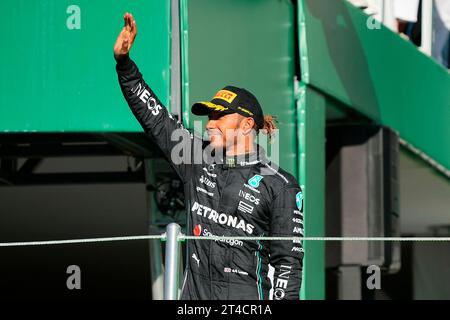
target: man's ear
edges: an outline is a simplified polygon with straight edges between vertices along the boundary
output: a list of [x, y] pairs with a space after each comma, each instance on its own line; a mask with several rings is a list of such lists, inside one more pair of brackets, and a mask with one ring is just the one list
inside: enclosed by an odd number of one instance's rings
[[251, 133], [253, 126], [254, 128], [255, 123], [254, 119], [250, 117], [244, 117], [242, 121], [241, 122], [241, 128], [244, 134], [247, 135]]

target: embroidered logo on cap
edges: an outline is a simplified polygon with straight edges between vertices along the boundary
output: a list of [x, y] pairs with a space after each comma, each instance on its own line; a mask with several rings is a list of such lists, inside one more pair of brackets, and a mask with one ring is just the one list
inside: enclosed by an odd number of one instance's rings
[[235, 98], [238, 95], [230, 91], [226, 90], [221, 90], [217, 92], [213, 99], [221, 99], [229, 103], [233, 103], [232, 102]]

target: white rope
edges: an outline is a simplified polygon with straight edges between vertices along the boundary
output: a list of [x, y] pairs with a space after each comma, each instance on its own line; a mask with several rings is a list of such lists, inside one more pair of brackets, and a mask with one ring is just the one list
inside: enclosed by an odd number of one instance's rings
[[30, 246], [54, 245], [69, 244], [89, 243], [108, 242], [119, 241], [142, 240], [165, 239], [166, 235], [165, 233], [161, 235], [130, 236], [115, 237], [97, 238], [74, 239], [66, 240], [60, 240], [40, 241], [18, 242], [10, 242], [0, 243], [0, 247]]
[[[244, 237], [208, 236], [193, 236], [181, 235], [177, 238], [181, 241], [188, 240], [213, 240], [217, 241], [232, 240], [255, 241], [257, 240], [261, 241], [389, 241], [393, 242], [397, 241], [402, 242], [443, 242], [450, 241], [450, 237]], [[0, 247], [33, 246], [53, 245], [74, 244], [109, 242], [120, 241], [143, 240], [155, 240], [159, 239], [163, 241], [166, 240], [166, 234], [164, 233], [160, 235], [127, 236], [116, 237], [96, 238], [75, 239], [63, 240], [38, 241], [18, 242], [8, 242], [0, 243]]]
[[403, 242], [407, 241], [430, 242], [435, 241], [439, 242], [450, 241], [450, 237], [237, 237], [215, 236], [191, 236], [181, 235], [179, 238], [183, 240], [193, 240], [197, 239], [202, 240], [243, 240], [254, 241], [258, 240], [277, 241], [390, 241], [394, 242], [396, 241]]

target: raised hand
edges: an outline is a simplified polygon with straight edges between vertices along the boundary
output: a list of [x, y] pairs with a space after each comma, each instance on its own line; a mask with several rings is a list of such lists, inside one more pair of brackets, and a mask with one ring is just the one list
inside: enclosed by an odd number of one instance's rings
[[130, 53], [129, 52], [134, 42], [135, 38], [137, 34], [137, 27], [136, 22], [132, 14], [128, 13], [124, 13], [124, 26], [119, 35], [114, 46], [114, 56], [117, 61]]

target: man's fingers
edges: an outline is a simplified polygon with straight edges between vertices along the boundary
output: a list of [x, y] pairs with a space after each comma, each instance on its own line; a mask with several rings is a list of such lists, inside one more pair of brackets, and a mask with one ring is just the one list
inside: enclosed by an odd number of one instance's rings
[[124, 17], [124, 26], [126, 29], [127, 23], [127, 19], [128, 13], [125, 13], [123, 19]]
[[134, 18], [132, 14], [129, 14], [130, 30], [134, 35], [136, 32], [136, 23]]
[[130, 15], [127, 11], [127, 13], [125, 13], [124, 18], [124, 28], [128, 31], [132, 30], [131, 29], [131, 22]]
[[137, 33], [137, 25], [135, 20], [133, 18], [132, 27], [132, 31], [134, 35], [135, 37]]
[[133, 32], [134, 30], [134, 23], [135, 21], [132, 15], [130, 15], [130, 24], [131, 30], [129, 31]]
[[129, 51], [136, 35], [137, 30], [136, 23], [133, 16], [129, 13], [127, 11], [124, 15], [124, 26], [121, 32], [117, 41], [116, 46], [117, 50], [123, 54], [127, 54]]
[[132, 15], [128, 14], [127, 19], [127, 30], [130, 31], [131, 31], [132, 26], [131, 23], [131, 16]]

